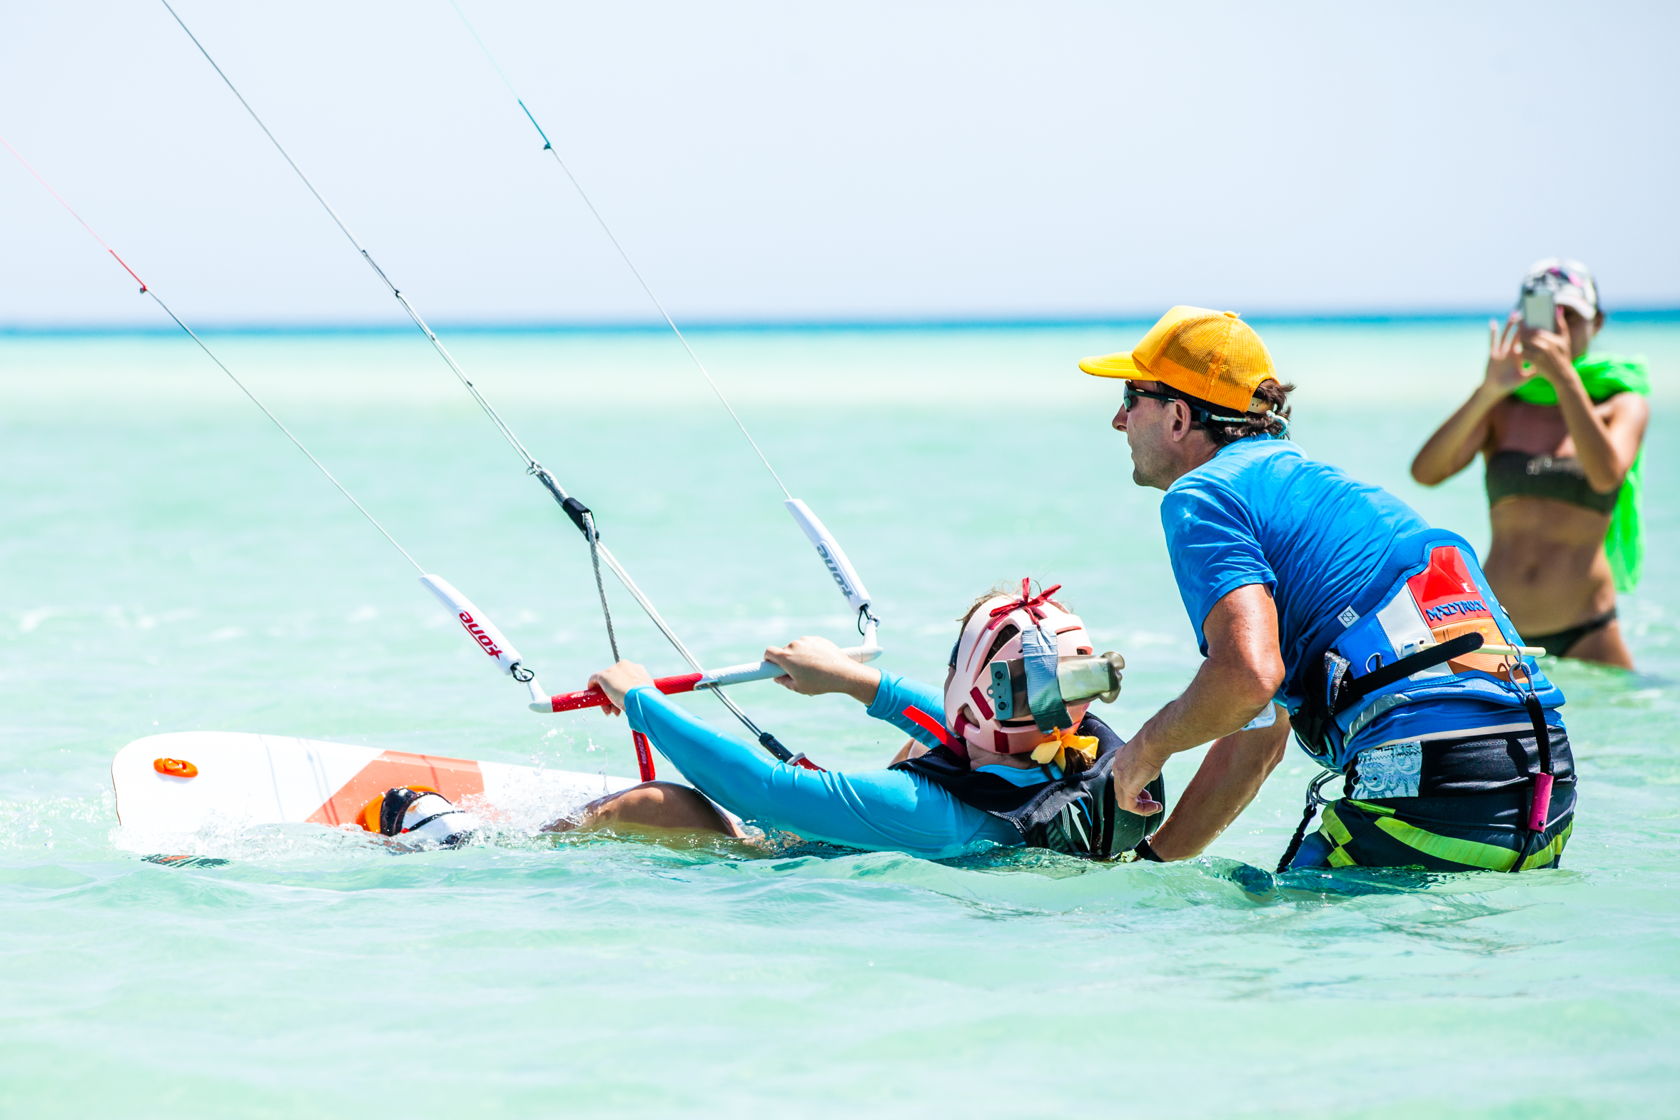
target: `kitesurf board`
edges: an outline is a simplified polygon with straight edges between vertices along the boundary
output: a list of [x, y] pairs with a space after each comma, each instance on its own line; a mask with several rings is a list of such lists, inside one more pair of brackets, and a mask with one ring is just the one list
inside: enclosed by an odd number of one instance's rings
[[116, 754], [111, 769], [120, 824], [145, 832], [192, 833], [212, 822], [251, 824], [308, 823], [357, 826], [357, 817], [367, 801], [397, 785], [427, 786], [493, 821], [515, 808], [552, 820], [594, 798], [639, 784], [632, 778], [470, 760], [273, 735], [219, 732], [186, 732], [151, 736], [129, 743]]

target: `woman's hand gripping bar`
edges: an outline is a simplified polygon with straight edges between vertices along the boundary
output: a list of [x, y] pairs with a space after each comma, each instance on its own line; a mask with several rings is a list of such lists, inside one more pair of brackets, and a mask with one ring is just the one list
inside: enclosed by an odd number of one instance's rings
[[[770, 680], [786, 675], [783, 669], [767, 660], [697, 673], [682, 674], [655, 679], [653, 683], [660, 692], [668, 695], [755, 681]], [[534, 712], [560, 712], [605, 706], [606, 698], [599, 688], [592, 688], [552, 696], [545, 700], [533, 700], [530, 706]], [[849, 659], [866, 663], [878, 657], [882, 650], [872, 641], [840, 651]]]

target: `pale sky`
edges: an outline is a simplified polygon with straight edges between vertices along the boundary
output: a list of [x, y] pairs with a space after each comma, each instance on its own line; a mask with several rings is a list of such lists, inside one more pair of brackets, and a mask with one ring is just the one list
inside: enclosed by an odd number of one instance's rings
[[[1664, 3], [900, 3], [461, 1], [513, 82], [678, 320], [1152, 315], [1180, 301], [1252, 311], [1489, 310], [1509, 304], [1522, 269], [1540, 255], [1579, 256], [1598, 272], [1607, 306], [1680, 306], [1675, 200], [1680, 83], [1673, 57], [1680, 6]], [[650, 308], [445, 0], [291, 0], [284, 4], [178, 0], [177, 9], [394, 282], [434, 321], [647, 319]], [[0, 131], [189, 322], [403, 322], [401, 311], [156, 0], [12, 0], [0, 36]], [[0, 324], [158, 322], [157, 311], [13, 158], [0, 148]]]

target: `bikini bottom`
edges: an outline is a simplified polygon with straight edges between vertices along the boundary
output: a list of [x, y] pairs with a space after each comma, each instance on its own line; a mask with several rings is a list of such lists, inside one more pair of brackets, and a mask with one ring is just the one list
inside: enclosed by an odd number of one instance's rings
[[1542, 647], [1549, 656], [1562, 657], [1580, 640], [1604, 628], [1617, 619], [1617, 609], [1613, 607], [1607, 611], [1593, 617], [1579, 625], [1545, 635], [1524, 635], [1525, 642]]

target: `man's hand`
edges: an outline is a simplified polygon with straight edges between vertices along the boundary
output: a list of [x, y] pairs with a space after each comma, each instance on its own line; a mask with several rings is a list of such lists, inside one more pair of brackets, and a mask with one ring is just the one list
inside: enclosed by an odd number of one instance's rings
[[1150, 838], [1151, 847], [1160, 858], [1168, 861], [1195, 857], [1238, 816], [1285, 754], [1290, 723], [1286, 716], [1279, 714], [1271, 726], [1242, 730], [1223, 737], [1210, 746], [1198, 770], [1180, 795], [1174, 812]]
[[801, 695], [846, 694], [866, 705], [874, 700], [880, 681], [880, 671], [846, 657], [833, 642], [825, 638], [808, 636], [796, 639], [783, 647], [770, 647], [764, 651], [764, 659], [781, 668], [786, 675], [776, 678], [779, 684]]
[[1118, 808], [1144, 816], [1154, 815], [1163, 811], [1164, 806], [1150, 795], [1144, 788], [1160, 774], [1165, 760], [1152, 758], [1147, 745], [1142, 736], [1135, 736], [1117, 752], [1113, 765], [1113, 788]]
[[[1279, 718], [1269, 729], [1241, 730], [1271, 702], [1286, 676], [1279, 647], [1276, 605], [1264, 584], [1249, 584], [1231, 590], [1212, 607], [1202, 625], [1210, 651], [1187, 690], [1149, 720], [1117, 755], [1114, 768], [1114, 786], [1118, 807], [1141, 813], [1143, 787], [1173, 754], [1218, 740], [1151, 845], [1165, 859], [1186, 858], [1204, 849], [1252, 798], [1279, 755], [1289, 721]], [[1244, 761], [1235, 767], [1225, 757], [1234, 750]], [[1242, 749], [1258, 742], [1264, 751]]]
[[621, 660], [608, 668], [594, 674], [589, 678], [588, 687], [599, 687], [607, 697], [608, 703], [605, 710], [609, 716], [622, 714], [625, 695], [634, 688], [645, 685], [653, 685], [654, 681], [649, 672], [640, 664]]

